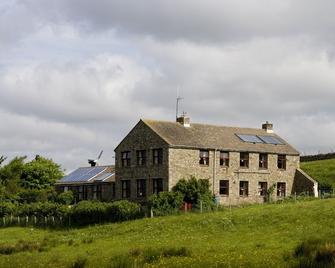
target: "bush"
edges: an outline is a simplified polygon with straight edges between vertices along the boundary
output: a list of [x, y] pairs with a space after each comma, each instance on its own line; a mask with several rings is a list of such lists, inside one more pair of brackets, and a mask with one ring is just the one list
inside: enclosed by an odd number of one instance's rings
[[72, 207], [72, 209], [70, 213], [73, 223], [77, 224], [78, 225], [85, 225], [89, 224], [100, 223], [105, 220], [106, 214], [106, 204], [98, 201], [81, 201]]
[[149, 204], [152, 209], [155, 216], [161, 216], [171, 214], [178, 212], [183, 202], [183, 197], [182, 193], [178, 192], [161, 192], [157, 195], [152, 195], [149, 200]]
[[68, 192], [63, 192], [58, 195], [56, 199], [58, 203], [62, 204], [67, 205], [73, 204], [74, 200], [74, 196], [72, 191], [66, 191]]
[[0, 217], [2, 217], [15, 213], [17, 209], [17, 206], [15, 204], [8, 202], [1, 202], [0, 205]]
[[27, 189], [20, 192], [19, 191], [18, 197], [19, 195], [18, 201], [21, 203], [30, 203], [41, 202], [54, 201], [55, 197], [54, 196], [56, 195], [53, 189]]
[[140, 210], [140, 205], [136, 203], [131, 202], [124, 200], [120, 200], [122, 201], [117, 201], [110, 203], [106, 203], [108, 204], [106, 213], [107, 213], [109, 220], [114, 221], [122, 221], [140, 218], [140, 217], [144, 217]]
[[58, 216], [65, 216], [67, 212], [67, 207], [55, 203], [49, 202], [37, 202], [39, 203], [25, 204], [21, 205], [15, 214], [19, 216], [34, 216], [39, 217]]
[[209, 188], [210, 185], [208, 180], [202, 179], [198, 179], [193, 176], [191, 176], [189, 180], [183, 179], [177, 182], [177, 184], [173, 187], [172, 191], [176, 192], [180, 192], [184, 197], [184, 201], [188, 203], [191, 203], [194, 207], [199, 208], [201, 202], [204, 209], [211, 209], [214, 205], [213, 195], [212, 194]]

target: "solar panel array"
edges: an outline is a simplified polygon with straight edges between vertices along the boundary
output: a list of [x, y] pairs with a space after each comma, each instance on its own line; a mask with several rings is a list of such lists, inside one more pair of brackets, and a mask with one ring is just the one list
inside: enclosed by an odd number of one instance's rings
[[93, 177], [97, 175], [106, 169], [105, 167], [81, 167], [71, 173], [63, 178], [60, 182], [85, 182], [90, 181]]
[[245, 142], [256, 143], [261, 143], [277, 145], [283, 145], [284, 143], [275, 137], [274, 136], [256, 135], [237, 134], [236, 134], [241, 140]]

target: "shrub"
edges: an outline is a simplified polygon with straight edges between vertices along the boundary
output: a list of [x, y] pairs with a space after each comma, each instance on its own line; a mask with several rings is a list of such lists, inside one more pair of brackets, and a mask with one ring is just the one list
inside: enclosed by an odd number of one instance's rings
[[19, 192], [18, 197], [18, 201], [21, 203], [32, 203], [41, 202], [54, 201], [54, 199], [55, 193], [53, 189], [26, 189]]
[[72, 191], [66, 191], [68, 192], [63, 192], [58, 195], [56, 199], [58, 203], [62, 204], [67, 205], [73, 204], [74, 200], [74, 196]]
[[70, 213], [73, 223], [77, 224], [78, 225], [85, 225], [89, 224], [100, 223], [105, 219], [106, 213], [106, 204], [98, 201], [82, 201], [73, 206], [73, 207]]
[[109, 220], [114, 221], [122, 221], [140, 218], [140, 217], [144, 217], [140, 210], [140, 205], [136, 203], [131, 202], [124, 200], [120, 200], [122, 201], [117, 201], [110, 203], [106, 203], [108, 204], [107, 209], [107, 213]]
[[17, 211], [17, 206], [15, 204], [8, 202], [1, 202], [0, 205], [0, 217], [2, 217], [15, 213], [16, 209]]
[[34, 216], [38, 217], [59, 216], [64, 216], [67, 212], [67, 207], [55, 203], [49, 202], [36, 202], [38, 203], [26, 204], [21, 204], [19, 208], [15, 214], [19, 216]]
[[153, 211], [154, 215], [160, 216], [165, 215], [172, 214], [178, 212], [183, 202], [183, 197], [182, 193], [178, 192], [161, 192], [157, 195], [152, 195], [149, 200], [149, 204]]
[[177, 182], [177, 184], [171, 189], [175, 192], [179, 192], [183, 194], [185, 202], [190, 203], [197, 208], [199, 208], [201, 202], [204, 209], [209, 209], [213, 207], [214, 205], [213, 196], [209, 188], [210, 185], [208, 180], [204, 179], [198, 179], [193, 176], [191, 176], [189, 180], [183, 179]]

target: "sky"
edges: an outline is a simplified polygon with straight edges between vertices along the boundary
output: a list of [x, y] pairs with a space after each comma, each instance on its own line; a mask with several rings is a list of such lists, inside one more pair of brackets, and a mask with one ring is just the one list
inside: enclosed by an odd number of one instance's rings
[[188, 113], [192, 122], [233, 126], [260, 128], [262, 123], [269, 121], [274, 124], [274, 130], [303, 154], [335, 152], [335, 15], [335, 2], [331, 0], [159, 0], [1, 0], [0, 6], [0, 155], [11, 157], [26, 155], [30, 160], [37, 154], [50, 158], [59, 163], [66, 172], [87, 164], [87, 159], [96, 157], [101, 150], [105, 150], [99, 164], [114, 164], [114, 149], [122, 139], [141, 118], [174, 121], [177, 91], [182, 98], [180, 110]]

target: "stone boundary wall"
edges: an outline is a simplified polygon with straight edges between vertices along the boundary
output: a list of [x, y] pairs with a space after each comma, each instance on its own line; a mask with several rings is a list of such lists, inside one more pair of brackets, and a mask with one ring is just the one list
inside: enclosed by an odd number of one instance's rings
[[311, 155], [301, 156], [300, 158], [300, 162], [305, 162], [314, 161], [330, 159], [335, 159], [335, 153], [326, 153], [328, 154], [323, 154]]

